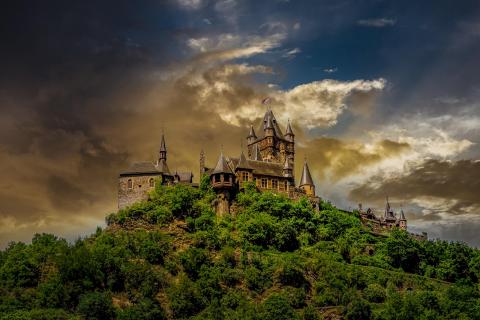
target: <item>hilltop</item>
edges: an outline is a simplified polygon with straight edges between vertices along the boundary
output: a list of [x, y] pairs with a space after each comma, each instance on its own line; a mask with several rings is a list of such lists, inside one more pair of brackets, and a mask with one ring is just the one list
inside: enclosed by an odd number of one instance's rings
[[419, 241], [404, 231], [395, 229], [390, 233], [380, 235], [362, 224], [358, 212], [348, 213], [337, 209], [327, 202], [320, 202], [320, 211], [315, 210], [307, 199], [294, 201], [282, 195], [266, 192], [258, 193], [252, 185], [247, 185], [244, 192], [239, 193], [231, 209], [232, 215], [216, 216], [212, 205], [215, 195], [206, 180], [197, 189], [180, 184], [169, 187], [158, 185], [148, 199], [106, 217], [108, 227], [72, 244], [49, 234], [35, 235], [31, 244], [13, 243], [0, 254], [0, 319], [403, 319], [480, 319], [480, 295], [478, 283], [480, 276], [480, 252], [464, 244], [439, 241]]

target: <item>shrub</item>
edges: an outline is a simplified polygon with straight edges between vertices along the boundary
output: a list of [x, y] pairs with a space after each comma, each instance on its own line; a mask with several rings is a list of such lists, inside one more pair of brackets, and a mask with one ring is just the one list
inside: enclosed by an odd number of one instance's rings
[[378, 284], [369, 284], [363, 291], [363, 297], [364, 295], [365, 299], [371, 302], [379, 303], [384, 301], [386, 297], [386, 293], [384, 288]]
[[115, 315], [115, 311], [113, 306], [111, 297], [108, 293], [98, 292], [93, 292], [81, 295], [79, 303], [77, 307], [77, 311], [87, 320], [105, 319], [106, 320], [110, 319], [114, 319]]

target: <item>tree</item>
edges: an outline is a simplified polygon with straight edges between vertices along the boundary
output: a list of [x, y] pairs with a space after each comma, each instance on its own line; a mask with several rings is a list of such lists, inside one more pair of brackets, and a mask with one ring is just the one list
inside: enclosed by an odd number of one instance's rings
[[114, 319], [115, 315], [115, 310], [113, 306], [110, 294], [101, 292], [90, 292], [92, 293], [87, 293], [80, 296], [80, 300], [78, 305], [77, 310], [86, 320], [95, 320], [100, 319], [105, 320]]

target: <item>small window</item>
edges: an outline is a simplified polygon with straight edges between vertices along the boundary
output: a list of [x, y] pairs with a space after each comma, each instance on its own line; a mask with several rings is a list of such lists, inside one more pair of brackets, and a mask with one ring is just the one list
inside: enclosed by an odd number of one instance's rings
[[288, 182], [286, 181], [284, 182], [285, 190], [288, 190]]
[[265, 178], [261, 178], [261, 187], [263, 188], [267, 188], [267, 179]]
[[274, 179], [273, 178], [271, 184], [272, 182], [272, 189], [278, 189], [278, 181]]
[[133, 189], [133, 183], [132, 179], [128, 179], [127, 184], [127, 188], [129, 189]]
[[249, 180], [249, 176], [248, 172], [242, 172], [242, 181], [247, 181]]
[[149, 186], [152, 187], [156, 186], [155, 185], [155, 182], [153, 178], [150, 178], [149, 182]]

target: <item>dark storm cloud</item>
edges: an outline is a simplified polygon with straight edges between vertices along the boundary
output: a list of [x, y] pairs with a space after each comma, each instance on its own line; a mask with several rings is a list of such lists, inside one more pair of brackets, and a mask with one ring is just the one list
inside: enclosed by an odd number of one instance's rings
[[[406, 172], [395, 177], [390, 178], [378, 177], [374, 177], [366, 183], [351, 190], [350, 197], [357, 201], [368, 201], [377, 203], [383, 200], [386, 194], [390, 196], [398, 201], [413, 202], [417, 199], [426, 198], [433, 202], [440, 202], [439, 207], [431, 209], [433, 211], [442, 211], [451, 214], [480, 213], [480, 199], [478, 191], [480, 187], [480, 161], [463, 160], [454, 162], [430, 159]], [[445, 205], [441, 203], [445, 201], [449, 202]]]
[[[28, 240], [35, 231], [47, 231], [76, 236], [102, 222], [104, 215], [116, 208], [116, 176], [132, 160], [155, 160], [162, 128], [166, 134], [170, 169], [197, 171], [199, 149], [205, 148], [208, 164], [214, 165], [222, 143], [228, 155], [237, 156], [250, 123], [257, 124], [265, 109], [258, 103], [267, 95], [271, 95], [277, 117], [284, 124], [288, 115], [292, 118], [298, 143], [298, 160], [306, 154], [317, 181], [327, 177], [332, 181], [343, 180], [368, 170], [384, 161], [410, 152], [413, 145], [380, 135], [373, 140], [364, 133], [380, 125], [396, 124], [398, 117], [421, 109], [427, 114], [451, 113], [448, 123], [455, 123], [455, 110], [466, 110], [462, 117], [474, 119], [475, 86], [478, 82], [476, 4], [468, 1], [454, 7], [447, 1], [424, 2], [406, 5], [393, 1], [366, 1], [361, 5], [353, 1], [303, 1], [218, 1], [214, 0], [108, 1], [12, 1], [1, 7], [0, 35], [4, 44], [0, 52], [0, 165], [3, 169], [0, 192], [0, 246], [13, 239]], [[388, 28], [360, 28], [356, 21], [369, 17], [395, 17], [396, 25]], [[319, 65], [336, 66], [328, 81], [312, 69]], [[291, 49], [301, 53], [292, 60], [281, 57]], [[370, 185], [364, 185], [361, 197], [377, 191]], [[332, 126], [332, 137], [320, 137], [325, 126]], [[421, 188], [413, 188], [409, 196], [426, 194]], [[468, 205], [467, 196], [453, 195]], [[444, 130], [461, 136], [452, 126]], [[438, 175], [443, 170], [450, 171], [449, 167], [438, 167]], [[381, 93], [385, 103], [380, 105], [377, 100]], [[441, 194], [446, 199], [453, 188]], [[302, 161], [297, 161], [297, 174]], [[308, 124], [316, 129], [305, 130]], [[434, 4], [437, 10], [428, 10]]]

